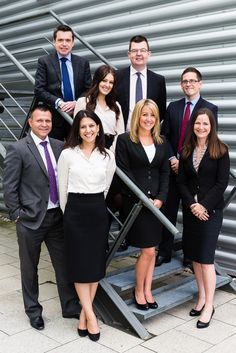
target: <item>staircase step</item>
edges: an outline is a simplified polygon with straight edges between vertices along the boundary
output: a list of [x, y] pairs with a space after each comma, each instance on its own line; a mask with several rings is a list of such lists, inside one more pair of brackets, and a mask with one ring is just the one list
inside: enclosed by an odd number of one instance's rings
[[[194, 280], [193, 276], [189, 278], [185, 278], [182, 285], [176, 285], [168, 290], [164, 290], [163, 287], [158, 289], [153, 292], [154, 297], [158, 304], [158, 309], [150, 309], [146, 311], [138, 310], [133, 302], [129, 306], [130, 312], [131, 310], [140, 321], [145, 320], [154, 316], [170, 309], [185, 302], [190, 300], [197, 295], [198, 291], [195, 279]], [[227, 284], [231, 282], [230, 277], [226, 276], [221, 276], [217, 275], [217, 282], [216, 286], [217, 288]]]
[[[114, 288], [118, 293], [121, 293], [134, 287], [135, 283], [135, 270], [133, 269], [126, 272], [122, 272], [118, 274], [111, 276], [110, 275], [107, 279], [108, 281]], [[173, 260], [169, 263], [166, 263], [159, 267], [155, 267], [153, 276], [153, 280], [154, 280], [165, 277], [176, 272], [178, 272], [185, 268], [184, 267], [182, 263], [182, 256], [178, 256], [171, 259]]]

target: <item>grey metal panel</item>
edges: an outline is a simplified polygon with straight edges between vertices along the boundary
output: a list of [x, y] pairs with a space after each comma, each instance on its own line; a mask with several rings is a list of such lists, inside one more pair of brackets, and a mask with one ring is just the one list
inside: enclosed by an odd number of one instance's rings
[[[102, 54], [115, 66], [121, 67], [129, 64], [127, 54], [129, 38], [136, 34], [144, 34], [149, 38], [152, 54], [149, 64], [150, 68], [166, 77], [167, 85], [168, 101], [179, 99], [182, 95], [179, 84], [179, 78], [181, 73], [186, 66], [196, 66], [203, 73], [204, 83], [202, 91], [205, 98], [218, 105], [219, 109], [219, 135], [230, 147], [231, 165], [236, 171], [236, 126], [235, 122], [236, 102], [235, 96], [236, 90], [236, 66], [235, 62], [236, 52], [236, 0], [230, 0], [131, 0], [83, 0], [49, 1], [14, 0], [1, 2], [1, 17], [0, 21], [1, 41], [20, 61], [29, 71], [33, 76], [35, 71], [37, 58], [45, 53], [43, 48], [50, 51], [52, 46], [43, 38], [46, 36], [52, 40], [52, 29], [58, 24], [46, 11], [52, 9], [59, 15]], [[236, 274], [236, 257], [235, 253], [236, 231], [236, 200], [233, 200], [225, 214], [223, 228], [219, 240], [219, 249], [216, 254], [221, 263], [232, 273]], [[7, 87], [13, 90], [33, 90], [21, 73], [16, 72], [14, 67], [0, 52], [0, 82], [5, 83]], [[100, 64], [99, 60], [78, 42], [76, 42], [75, 52], [90, 59], [92, 71]], [[236, 183], [230, 178], [230, 186], [227, 191]], [[28, 18], [34, 14], [33, 20]]]

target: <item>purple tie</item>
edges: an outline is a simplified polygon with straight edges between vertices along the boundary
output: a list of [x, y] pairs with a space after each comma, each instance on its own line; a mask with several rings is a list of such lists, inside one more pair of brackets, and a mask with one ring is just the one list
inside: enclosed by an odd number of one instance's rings
[[136, 84], [136, 91], [135, 100], [136, 104], [139, 100], [143, 99], [142, 85], [141, 76], [140, 77], [141, 73], [140, 72], [136, 72], [137, 77]]
[[49, 178], [50, 190], [50, 198], [53, 203], [56, 204], [58, 200], [58, 196], [57, 185], [56, 180], [55, 173], [50, 156], [47, 146], [48, 141], [40, 142], [40, 143], [44, 148], [44, 150], [46, 159], [48, 174]]

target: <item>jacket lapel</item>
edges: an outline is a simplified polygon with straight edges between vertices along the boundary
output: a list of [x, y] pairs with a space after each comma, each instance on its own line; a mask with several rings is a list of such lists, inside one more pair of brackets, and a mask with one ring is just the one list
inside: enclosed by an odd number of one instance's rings
[[46, 168], [39, 152], [38, 149], [35, 144], [33, 140], [30, 135], [29, 133], [26, 138], [26, 141], [27, 145], [34, 157], [37, 162], [47, 177], [48, 177], [48, 174]]
[[77, 87], [79, 83], [80, 77], [79, 62], [78, 57], [76, 58], [72, 53], [71, 55], [71, 59], [73, 71], [74, 88], [74, 91], [77, 92], [78, 88], [79, 87]]
[[61, 72], [59, 60], [57, 54], [56, 50], [52, 55], [51, 53], [51, 59], [52, 65], [54, 68], [60, 82], [61, 82], [62, 78], [61, 77]]
[[57, 161], [58, 161], [61, 151], [60, 145], [54, 140], [53, 140], [49, 138], [51, 147], [56, 160]]

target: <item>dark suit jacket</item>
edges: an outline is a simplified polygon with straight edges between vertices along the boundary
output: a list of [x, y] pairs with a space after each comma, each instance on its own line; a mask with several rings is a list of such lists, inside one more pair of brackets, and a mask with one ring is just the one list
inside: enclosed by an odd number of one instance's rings
[[206, 151], [199, 166], [198, 172], [196, 172], [193, 166], [192, 155], [190, 155], [185, 161], [180, 157], [179, 173], [177, 177], [177, 181], [184, 206], [188, 207], [195, 202], [194, 195], [197, 195], [199, 204], [201, 204], [209, 211], [216, 209], [222, 209], [224, 206], [223, 194], [228, 184], [229, 176], [230, 163], [228, 151], [220, 159], [211, 159], [207, 151]]
[[156, 145], [156, 153], [151, 163], [149, 161], [145, 151], [141, 143], [137, 143], [132, 142], [129, 136], [129, 133], [125, 133], [118, 136], [116, 147], [116, 158], [117, 166], [136, 184], [147, 197], [151, 196], [164, 202], [166, 201], [168, 189], [169, 164], [167, 156], [167, 145], [165, 141], [163, 144]]
[[[53, 108], [55, 107], [55, 102], [58, 98], [62, 98], [61, 84], [62, 80], [61, 75], [60, 65], [57, 53], [55, 50], [53, 53], [42, 57], [38, 59], [38, 64], [36, 73], [35, 78], [35, 95], [38, 100], [46, 103]], [[82, 95], [90, 88], [91, 82], [91, 76], [89, 64], [88, 60], [73, 54], [71, 56], [74, 77], [74, 81], [75, 101]]]
[[[183, 119], [185, 104], [185, 97], [180, 100], [176, 101], [170, 103], [167, 109], [164, 120], [162, 124], [161, 132], [166, 138], [168, 142], [169, 146], [169, 157], [177, 156], [178, 145], [180, 136], [182, 119]], [[218, 107], [211, 103], [200, 97], [191, 115], [192, 116], [194, 112], [200, 108], [207, 108], [211, 110], [215, 116], [216, 124], [217, 126], [217, 119]]]
[[[6, 157], [4, 162], [5, 166], [3, 175], [4, 193], [4, 197], [5, 203], [9, 210], [10, 219], [16, 220], [19, 215], [19, 221], [25, 226], [31, 229], [38, 229], [40, 226], [46, 214], [49, 197], [49, 180], [47, 171], [39, 152], [30, 134], [23, 139], [16, 142], [9, 146]], [[50, 144], [57, 161], [63, 148], [63, 142], [54, 139], [50, 139]]]
[[[166, 89], [165, 80], [164, 76], [154, 73], [153, 71], [147, 70], [147, 98], [152, 99], [158, 105], [160, 112], [160, 119], [163, 120], [166, 110]], [[117, 99], [121, 106], [123, 114], [125, 125], [126, 127], [127, 123], [129, 114], [130, 86], [130, 67], [126, 67], [128, 68], [121, 69], [117, 71], [117, 83], [116, 87], [117, 95]]]

